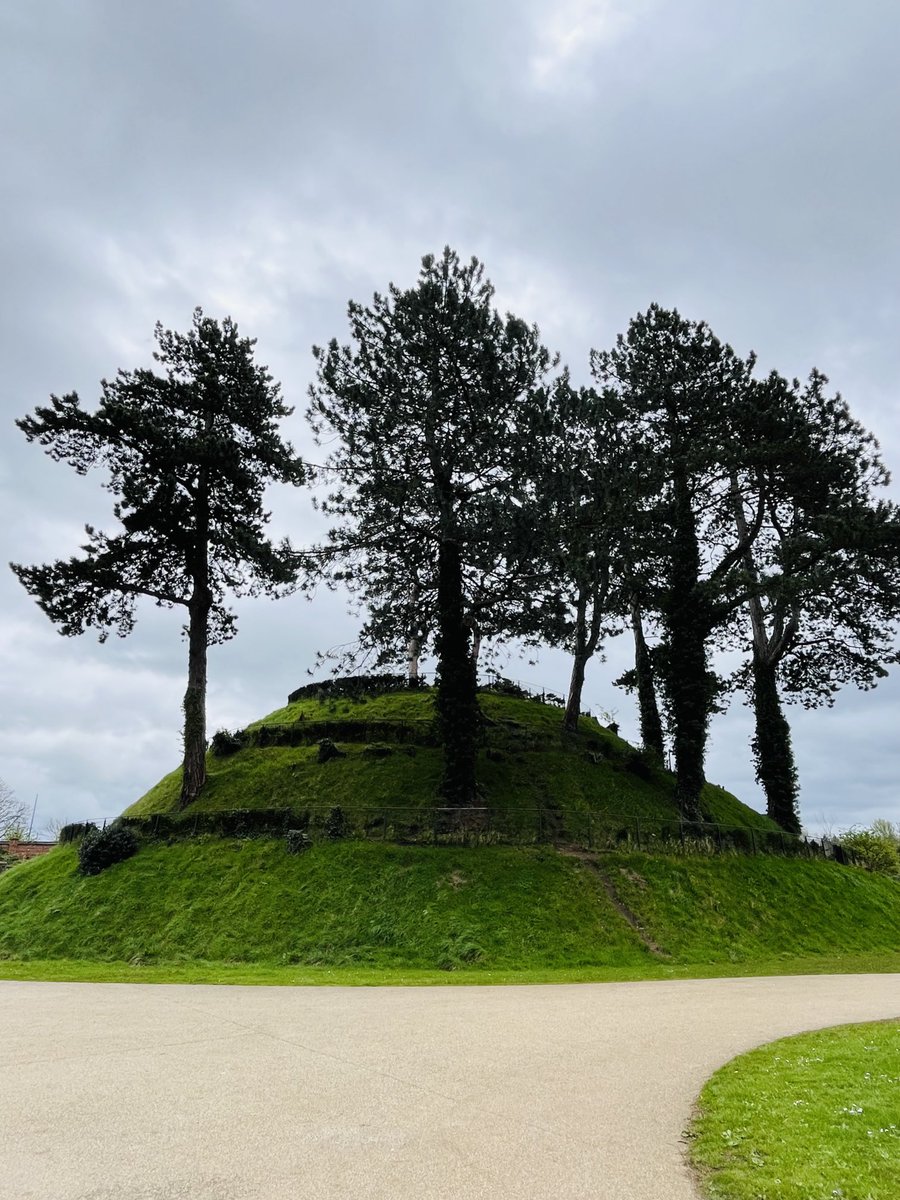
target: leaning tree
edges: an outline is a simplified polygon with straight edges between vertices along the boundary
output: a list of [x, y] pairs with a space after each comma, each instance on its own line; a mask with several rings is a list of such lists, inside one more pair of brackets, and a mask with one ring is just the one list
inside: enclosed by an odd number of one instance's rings
[[465, 264], [447, 247], [441, 257], [425, 256], [417, 285], [404, 291], [391, 284], [386, 295], [375, 295], [369, 307], [351, 301], [348, 311], [352, 344], [313, 349], [319, 366], [307, 413], [318, 440], [334, 445], [326, 464], [341, 481], [322, 506], [335, 521], [329, 542], [342, 562], [345, 581], [364, 588], [371, 618], [365, 634], [374, 641], [393, 642], [414, 630], [433, 629], [437, 664], [437, 714], [445, 761], [440, 793], [448, 804], [471, 805], [476, 799], [475, 755], [479, 724], [472, 637], [503, 630], [506, 612], [521, 606], [529, 567], [528, 532], [523, 514], [535, 455], [520, 433], [523, 416], [553, 364], [534, 327], [514, 316], [501, 317], [493, 306], [493, 288], [476, 258]]
[[235, 616], [226, 605], [226, 595], [272, 593], [293, 583], [296, 559], [288, 543], [273, 544], [263, 533], [269, 517], [263, 506], [264, 489], [273, 481], [299, 485], [304, 479], [303, 465], [279, 434], [278, 421], [291, 414], [267, 368], [254, 362], [254, 341], [240, 336], [230, 316], [219, 323], [197, 309], [188, 333], [172, 332], [157, 324], [155, 361], [160, 369], [121, 370], [112, 381], [101, 381], [101, 399], [95, 412], [83, 408], [77, 394], [68, 393], [17, 422], [29, 441], [38, 441], [54, 461], [66, 461], [81, 475], [98, 466], [109, 474], [104, 487], [117, 498], [113, 511], [120, 528], [110, 534], [86, 526], [88, 538], [80, 556], [39, 566], [10, 565], [22, 583], [64, 635], [76, 635], [95, 627], [102, 643], [113, 629], [123, 638], [133, 630], [137, 599], [147, 597], [163, 608], [183, 607], [187, 614], [188, 678], [184, 701], [184, 750], [181, 807], [196, 799], [205, 782], [207, 649], [235, 635]]

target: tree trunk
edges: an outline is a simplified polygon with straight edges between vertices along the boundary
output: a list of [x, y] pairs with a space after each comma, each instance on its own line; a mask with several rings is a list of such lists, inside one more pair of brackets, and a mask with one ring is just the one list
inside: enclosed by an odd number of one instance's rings
[[420, 628], [419, 619], [419, 590], [418, 581], [413, 581], [410, 600], [411, 614], [409, 626], [407, 645], [407, 679], [409, 687], [417, 687], [419, 683], [419, 660], [421, 648], [419, 633]]
[[206, 709], [208, 622], [210, 604], [207, 593], [192, 602], [189, 609], [189, 649], [188, 682], [183, 702], [184, 718], [184, 752], [182, 785], [179, 808], [184, 809], [198, 797], [206, 781]]
[[679, 472], [674, 479], [674, 531], [672, 565], [665, 619], [668, 638], [666, 681], [673, 719], [673, 742], [677, 778], [675, 796], [683, 819], [693, 821], [702, 819], [700, 796], [704, 781], [705, 753], [711, 697], [706, 646], [708, 619], [703, 598], [699, 591], [700, 557], [687, 479]]
[[[189, 645], [188, 682], [183, 702], [184, 718], [184, 754], [181, 792], [179, 806], [183, 810], [196, 800], [206, 782], [206, 707], [209, 618], [213, 599], [210, 586], [209, 551], [209, 487], [207, 475], [204, 468], [198, 478], [195, 535], [191, 563], [192, 593], [189, 605], [188, 641]], [[209, 411], [206, 417], [206, 434], [210, 435], [214, 417]]]
[[444, 754], [444, 763], [440, 791], [444, 803], [453, 807], [474, 805], [476, 798], [476, 741], [480, 722], [474, 665], [469, 650], [469, 634], [464, 614], [461, 557], [458, 541], [445, 538], [440, 542], [438, 568], [438, 627], [436, 645], [438, 663], [436, 705], [439, 732]]
[[[784, 715], [779, 693], [777, 677], [778, 663], [790, 647], [796, 627], [796, 619], [789, 620], [785, 627], [770, 636], [762, 603], [759, 595], [752, 595], [748, 602], [752, 636], [753, 703], [755, 719], [755, 734], [751, 743], [757, 778], [766, 795], [768, 815], [787, 832], [797, 834], [801, 832], [798, 810], [799, 787], [789, 723]], [[739, 538], [746, 539], [747, 525], [736, 475], [731, 475], [732, 502]], [[745, 570], [755, 582], [759, 575], [750, 549], [744, 556]]]
[[789, 725], [783, 714], [778, 688], [776, 665], [768, 662], [754, 647], [753, 658], [753, 695], [756, 729], [752, 745], [756, 767], [756, 777], [766, 793], [768, 815], [786, 832], [799, 835], [801, 828], [797, 809], [798, 783]]
[[482, 640], [480, 628], [476, 622], [472, 621], [471, 624], [472, 637], [471, 654], [471, 660], [473, 665], [473, 669], [476, 673], [477, 680], [477, 667], [480, 654], [481, 640]]
[[417, 687], [419, 682], [419, 659], [420, 647], [418, 638], [413, 632], [409, 638], [407, 644], [407, 678], [408, 686], [413, 687]]
[[635, 649], [635, 671], [642, 745], [657, 757], [661, 766], [665, 761], [665, 749], [663, 729], [656, 693], [652, 664], [648, 647], [644, 636], [641, 611], [637, 600], [632, 600], [631, 609], [631, 618]]
[[572, 670], [563, 722], [563, 727], [566, 732], [577, 733], [578, 721], [580, 715], [582, 694], [588, 657], [586, 620], [587, 600], [584, 590], [580, 589], [577, 599]]

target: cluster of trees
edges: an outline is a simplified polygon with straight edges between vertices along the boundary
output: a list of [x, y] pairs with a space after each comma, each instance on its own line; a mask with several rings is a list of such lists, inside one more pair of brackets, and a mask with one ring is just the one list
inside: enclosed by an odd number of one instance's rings
[[[773, 373], [764, 379], [704, 324], [656, 306], [635, 317], [611, 349], [591, 352], [591, 386], [576, 386], [530, 324], [497, 311], [482, 265], [447, 251], [424, 259], [417, 285], [349, 305], [350, 343], [314, 348], [316, 371], [307, 415], [317, 440], [330, 448], [323, 464], [303, 466], [276, 426], [289, 413], [267, 371], [253, 362], [252, 342], [197, 312], [188, 335], [157, 329], [159, 371], [120, 372], [91, 414], [70, 394], [18, 423], [28, 437], [82, 472], [99, 463], [107, 468], [122, 531], [113, 537], [89, 529], [82, 556], [42, 567], [12, 567], [63, 633], [131, 631], [136, 596], [188, 611], [189, 679], [185, 702], [184, 805], [195, 798], [204, 782], [206, 646], [234, 633], [228, 591], [279, 592], [320, 580], [348, 586], [365, 614], [358, 644], [382, 665], [405, 656], [413, 684], [424, 653], [436, 657], [436, 706], [444, 750], [443, 798], [463, 806], [476, 800], [477, 661], [482, 643], [514, 639], [566, 647], [573, 662], [563, 726], [575, 729], [587, 664], [610, 636], [628, 631], [634, 640], [634, 667], [620, 682], [636, 691], [644, 746], [661, 759], [671, 738], [679, 807], [687, 819], [698, 819], [709, 719], [731, 690], [745, 691], [757, 717], [753, 752], [770, 813], [785, 830], [798, 831], [797, 778], [783, 701], [828, 705], [843, 684], [871, 688], [897, 659], [900, 518], [880, 492], [889, 480], [874, 441], [815, 370], [804, 384]], [[264, 485], [315, 481], [330, 485], [321, 506], [333, 523], [325, 544], [300, 550], [265, 538]], [[741, 651], [739, 668], [722, 677], [711, 667], [715, 650]]]

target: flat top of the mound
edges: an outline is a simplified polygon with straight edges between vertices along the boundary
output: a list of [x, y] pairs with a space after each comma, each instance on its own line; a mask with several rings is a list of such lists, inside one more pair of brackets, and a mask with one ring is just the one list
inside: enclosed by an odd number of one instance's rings
[[[434, 731], [434, 690], [423, 688], [352, 697], [321, 695], [296, 700], [231, 735], [216, 735], [208, 759], [208, 784], [189, 812], [342, 806], [345, 810], [429, 809], [436, 804], [442, 758]], [[673, 776], [592, 717], [581, 716], [577, 734], [563, 732], [561, 708], [541, 701], [483, 691], [478, 699], [485, 722], [483, 744], [478, 751], [478, 776], [482, 803], [493, 812], [504, 815], [542, 812], [561, 822], [563, 813], [589, 813], [616, 821], [670, 821], [677, 818]], [[705, 818], [727, 826], [775, 829], [769, 819], [747, 807], [723, 789], [707, 784], [702, 795]], [[181, 771], [170, 773], [127, 810], [125, 815], [143, 817], [177, 812]], [[319, 744], [324, 738], [336, 744], [340, 756], [320, 762]]]

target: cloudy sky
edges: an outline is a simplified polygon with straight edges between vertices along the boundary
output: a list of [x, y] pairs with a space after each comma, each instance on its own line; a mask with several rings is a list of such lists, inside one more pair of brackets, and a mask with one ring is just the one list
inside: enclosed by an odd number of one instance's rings
[[[184, 330], [194, 306], [236, 319], [297, 409], [286, 430], [300, 450], [312, 450], [302, 417], [313, 345], [344, 334], [346, 300], [415, 281], [420, 256], [449, 244], [486, 262], [500, 305], [536, 323], [582, 382], [590, 347], [606, 347], [634, 313], [655, 301], [707, 322], [741, 353], [756, 349], [762, 368], [804, 376], [815, 363], [880, 439], [886, 463], [900, 472], [898, 281], [900, 277], [900, 77], [896, 69], [900, 8], [890, 0], [555, 0], [333, 0], [327, 5], [272, 0], [129, 4], [114, 0], [0, 5], [0, 103], [3, 159], [0, 246], [3, 561], [40, 562], [74, 553], [86, 521], [109, 525], [110, 498], [96, 477], [80, 478], [27, 443], [12, 422], [54, 394], [74, 390], [93, 405], [101, 376], [148, 363], [155, 321]], [[38, 796], [37, 823], [114, 815], [178, 762], [185, 655], [178, 614], [147, 609], [129, 640], [62, 639], [8, 571], [0, 575], [0, 775], [29, 805]], [[900, 687], [894, 678], [871, 694], [842, 694], [832, 712], [794, 714], [804, 822], [813, 830], [900, 816]], [[211, 652], [210, 728], [238, 726], [280, 705], [325, 648], [353, 639], [353, 621], [328, 597], [242, 604], [237, 641]], [[708, 776], [759, 806], [748, 753], [749, 715], [740, 703], [714, 723]], [[636, 736], [634, 706], [611, 686], [626, 649], [612, 644], [609, 664], [591, 667], [585, 704], [616, 714], [626, 736]], [[308, 495], [272, 495], [275, 528], [303, 544], [318, 534]], [[509, 675], [563, 689], [566, 660], [547, 652], [535, 667], [513, 661]]]

